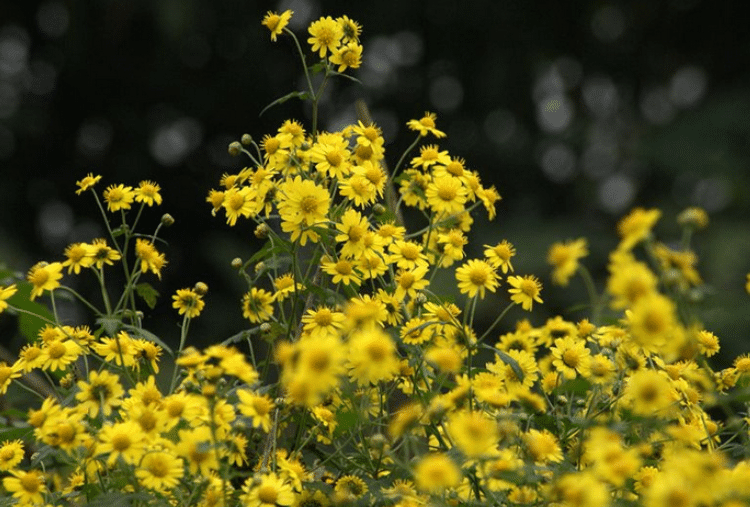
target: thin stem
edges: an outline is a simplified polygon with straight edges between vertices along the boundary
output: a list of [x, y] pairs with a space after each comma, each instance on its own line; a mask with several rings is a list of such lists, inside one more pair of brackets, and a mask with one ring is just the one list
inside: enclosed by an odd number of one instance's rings
[[511, 302], [498, 316], [489, 327], [481, 336], [478, 340], [478, 342], [482, 342], [487, 336], [500, 322], [511, 308], [518, 303]]

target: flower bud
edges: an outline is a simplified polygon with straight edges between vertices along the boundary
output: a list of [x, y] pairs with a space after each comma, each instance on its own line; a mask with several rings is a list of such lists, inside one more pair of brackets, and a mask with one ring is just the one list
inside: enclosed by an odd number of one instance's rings
[[270, 229], [268, 225], [264, 223], [260, 223], [256, 228], [254, 232], [254, 234], [257, 238], [262, 239], [266, 239], [270, 233]]
[[161, 217], [161, 223], [165, 226], [170, 226], [174, 224], [175, 220], [169, 213], [165, 214]]
[[208, 290], [208, 285], [203, 282], [197, 282], [194, 287], [195, 292], [199, 295], [202, 296], [206, 294]]
[[246, 133], [242, 135], [241, 140], [241, 144], [246, 146], [252, 143], [252, 136], [249, 134]]
[[379, 203], [378, 203], [373, 206], [372, 210], [374, 215], [379, 216], [384, 214], [387, 210], [387, 208], [383, 205]]
[[231, 267], [235, 269], [240, 269], [243, 265], [243, 261], [241, 258], [237, 257], [231, 261]]
[[264, 333], [268, 332], [271, 330], [271, 326], [269, 323], [265, 322], [259, 326], [260, 331]]
[[242, 145], [239, 142], [235, 141], [231, 143], [230, 143], [228, 147], [228, 151], [229, 155], [233, 156], [237, 156], [241, 153], [242, 149]]

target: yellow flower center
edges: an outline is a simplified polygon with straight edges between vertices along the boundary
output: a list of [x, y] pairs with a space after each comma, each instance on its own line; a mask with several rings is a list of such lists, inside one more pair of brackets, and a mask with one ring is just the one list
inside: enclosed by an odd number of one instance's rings
[[45, 285], [49, 279], [49, 273], [44, 268], [40, 268], [35, 270], [30, 278], [31, 283], [36, 287], [41, 287]]
[[446, 171], [452, 175], [458, 177], [463, 175], [464, 170], [463, 166], [460, 162], [452, 161], [445, 166]]
[[538, 294], [538, 290], [537, 286], [535, 282], [531, 280], [524, 280], [520, 287], [521, 291], [526, 295], [532, 298]]
[[331, 151], [327, 153], [325, 157], [330, 166], [337, 167], [341, 165], [343, 161], [343, 157], [337, 149], [336, 151]]
[[424, 126], [428, 128], [435, 128], [435, 123], [433, 119], [431, 117], [427, 116], [419, 120], [419, 123]]
[[138, 420], [139, 424], [145, 432], [149, 432], [155, 428], [157, 423], [157, 418], [152, 412], [148, 411], [143, 413]]
[[344, 275], [348, 275], [352, 273], [352, 267], [351, 263], [345, 260], [341, 260], [339, 261], [338, 261], [335, 267], [336, 271], [340, 274]]
[[374, 362], [381, 362], [387, 357], [387, 352], [385, 344], [378, 342], [371, 342], [366, 348], [368, 357]]
[[185, 407], [185, 403], [181, 400], [171, 400], [166, 406], [167, 414], [172, 418], [176, 418], [181, 416], [184, 411]]
[[443, 185], [437, 190], [437, 195], [440, 199], [444, 201], [449, 202], [455, 199], [457, 195], [457, 189], [450, 185]]
[[564, 363], [571, 368], [575, 369], [579, 365], [580, 361], [580, 357], [577, 351], [573, 349], [568, 349], [562, 354], [562, 358]]
[[50, 344], [48, 348], [48, 354], [51, 359], [58, 359], [64, 356], [67, 350], [64, 344], [59, 342], [55, 342]]
[[149, 472], [154, 476], [158, 478], [162, 478], [167, 476], [169, 472], [169, 468], [165, 460], [156, 458], [151, 460], [150, 461], [148, 467]]
[[38, 475], [34, 472], [29, 472], [19, 479], [20, 484], [24, 491], [32, 494], [36, 493], [40, 490], [41, 484]]
[[245, 199], [243, 195], [239, 193], [234, 193], [228, 197], [228, 206], [231, 210], [236, 212], [240, 210], [243, 206], [245, 202]]
[[419, 255], [419, 250], [416, 245], [408, 243], [402, 247], [401, 252], [402, 257], [408, 260], [416, 260]]
[[316, 314], [314, 318], [314, 322], [321, 327], [325, 327], [331, 325], [333, 321], [333, 317], [330, 310], [324, 309], [320, 309]]
[[264, 144], [264, 148], [267, 155], [272, 155], [280, 148], [280, 143], [278, 139], [272, 138], [267, 138]]
[[258, 415], [261, 416], [267, 415], [271, 409], [271, 405], [268, 399], [261, 397], [256, 397], [253, 401], [253, 407]]
[[317, 198], [313, 196], [305, 196], [300, 202], [300, 208], [303, 213], [309, 214], [314, 212], [317, 210], [318, 202]]
[[132, 444], [130, 437], [126, 434], [121, 433], [113, 436], [111, 441], [113, 449], [118, 452], [122, 452], [130, 448]]
[[487, 281], [488, 277], [486, 272], [482, 269], [473, 269], [469, 274], [469, 279], [472, 284], [478, 286], [483, 286]]
[[370, 160], [374, 152], [370, 146], [358, 146], [355, 152], [357, 157], [363, 160]]
[[264, 504], [275, 504], [278, 497], [278, 493], [275, 486], [270, 484], [261, 485], [258, 490], [258, 497], [260, 501]]
[[275, 14], [273, 14], [268, 16], [264, 22], [265, 26], [271, 31], [275, 31], [280, 21], [280, 16]]
[[4, 461], [2, 462], [8, 461], [14, 457], [15, 453], [12, 448], [7, 447], [3, 447], [5, 448], [0, 449], [0, 461]]
[[322, 351], [314, 351], [311, 355], [309, 362], [310, 368], [315, 372], [325, 372], [328, 368], [330, 364], [330, 359], [328, 354]]
[[108, 194], [107, 198], [109, 202], [116, 203], [124, 199], [124, 192], [119, 188], [115, 187], [110, 190]]

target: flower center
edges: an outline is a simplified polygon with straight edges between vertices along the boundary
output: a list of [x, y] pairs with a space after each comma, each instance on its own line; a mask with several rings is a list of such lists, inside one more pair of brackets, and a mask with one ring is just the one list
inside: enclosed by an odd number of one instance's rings
[[273, 485], [262, 485], [258, 490], [258, 497], [260, 501], [264, 504], [275, 504], [278, 496], [276, 489]]
[[300, 208], [303, 213], [309, 214], [315, 212], [317, 208], [318, 204], [318, 200], [313, 196], [305, 196], [300, 203]]
[[112, 439], [112, 446], [115, 451], [120, 452], [127, 450], [132, 444], [131, 440], [129, 436], [125, 434], [116, 434]]

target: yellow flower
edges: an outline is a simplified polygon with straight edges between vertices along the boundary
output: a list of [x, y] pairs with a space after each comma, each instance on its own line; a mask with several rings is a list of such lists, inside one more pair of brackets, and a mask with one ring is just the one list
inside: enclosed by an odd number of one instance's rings
[[244, 186], [240, 188], [236, 187], [232, 187], [223, 193], [223, 197], [222, 206], [224, 207], [227, 218], [227, 224], [233, 227], [240, 216], [247, 218], [257, 215], [258, 209], [256, 195], [256, 191], [252, 187]]
[[97, 354], [104, 357], [105, 361], [112, 362], [116, 364], [132, 367], [136, 364], [136, 356], [138, 349], [134, 340], [125, 331], [120, 331], [114, 338], [106, 337], [101, 338], [100, 343], [95, 343], [90, 346]]
[[550, 490], [550, 499], [554, 501], [554, 505], [558, 505], [562, 507], [607, 507], [610, 503], [611, 495], [606, 485], [590, 473], [586, 472], [580, 473], [569, 473], [559, 477]]
[[32, 301], [37, 297], [43, 294], [45, 290], [51, 291], [61, 286], [59, 280], [63, 277], [62, 273], [63, 265], [59, 262], [48, 263], [41, 261], [30, 268], [27, 274], [27, 280], [33, 285], [30, 296]]
[[143, 457], [135, 470], [135, 474], [142, 486], [159, 492], [166, 493], [175, 489], [179, 483], [184, 474], [184, 468], [183, 461], [178, 457], [167, 451], [158, 450], [147, 452]]
[[451, 162], [451, 160], [448, 151], [440, 151], [438, 145], [428, 145], [420, 147], [420, 156], [412, 158], [411, 165], [417, 167], [421, 166], [422, 169], [427, 169], [431, 166], [436, 164], [445, 165]]
[[347, 68], [351, 68], [355, 69], [360, 67], [363, 48], [361, 45], [356, 42], [352, 41], [333, 50], [330, 60], [334, 65], [338, 65], [337, 73], [344, 72]]
[[65, 370], [68, 365], [76, 361], [83, 352], [83, 349], [74, 340], [66, 340], [56, 339], [45, 343], [42, 347], [41, 358], [42, 356], [42, 370], [53, 372], [59, 370]]
[[368, 490], [366, 483], [359, 477], [352, 475], [345, 475], [338, 479], [334, 488], [334, 498], [343, 501], [350, 500], [354, 500], [362, 497]]
[[189, 288], [177, 290], [176, 294], [172, 296], [173, 300], [173, 308], [178, 309], [178, 315], [184, 315], [188, 318], [194, 318], [199, 316], [205, 305], [201, 295], [194, 290]]
[[495, 268], [500, 268], [505, 275], [508, 271], [513, 272], [513, 268], [511, 263], [511, 259], [516, 253], [514, 246], [506, 240], [504, 240], [494, 246], [485, 245], [484, 256]]
[[290, 506], [294, 501], [295, 497], [290, 484], [279, 477], [272, 472], [258, 477], [249, 477], [242, 488], [244, 494], [240, 496], [244, 506], [249, 507], [281, 507]]
[[97, 446], [97, 454], [107, 454], [107, 463], [110, 467], [121, 457], [127, 464], [135, 464], [139, 463], [145, 452], [146, 446], [146, 435], [139, 424], [131, 420], [119, 422], [110, 425], [106, 425], [99, 430], [97, 435], [99, 442]]
[[448, 417], [447, 429], [452, 441], [463, 453], [467, 457], [471, 459], [478, 458], [485, 458], [497, 454], [499, 435], [497, 424], [495, 420], [479, 412], [463, 411], [455, 412]]
[[626, 314], [633, 342], [648, 352], [664, 352], [663, 347], [668, 345], [672, 351], [677, 349], [685, 338], [677, 319], [675, 306], [671, 299], [658, 293], [653, 293], [639, 299], [633, 306], [631, 311]]
[[558, 242], [553, 244], [548, 251], [547, 262], [554, 267], [552, 275], [554, 283], [561, 286], [567, 286], [570, 278], [574, 275], [578, 268], [579, 264], [579, 259], [588, 255], [588, 248], [586, 238], [579, 238], [579, 239], [562, 243]]
[[293, 13], [291, 10], [286, 10], [280, 14], [270, 11], [268, 11], [261, 24], [265, 26], [271, 31], [271, 40], [276, 42], [278, 34], [280, 35], [289, 22]]
[[425, 278], [427, 271], [427, 267], [421, 266], [411, 270], [400, 269], [397, 273], [394, 281], [396, 285], [394, 295], [397, 300], [402, 301], [407, 295], [413, 300], [417, 295], [418, 291], [423, 290], [429, 283], [429, 279]]
[[115, 212], [119, 210], [129, 210], [136, 195], [132, 187], [121, 184], [117, 185], [111, 185], [103, 192], [103, 196], [110, 212]]
[[40, 470], [35, 470], [26, 471], [18, 470], [12, 470], [11, 476], [3, 478], [3, 487], [14, 497], [18, 499], [18, 503], [22, 505], [44, 505], [43, 493], [47, 492], [44, 483], [44, 478]]
[[16, 440], [12, 441], [4, 441], [0, 447], [0, 471], [8, 471], [13, 469], [20, 463], [24, 456], [24, 448], [21, 440]]
[[424, 116], [420, 119], [412, 119], [407, 122], [407, 127], [411, 130], [419, 132], [419, 136], [425, 137], [428, 133], [433, 135], [438, 138], [446, 137], [446, 134], [436, 128], [436, 121], [437, 117], [435, 113], [425, 112]]
[[112, 412], [113, 408], [121, 404], [124, 391], [118, 376], [111, 373], [106, 369], [99, 372], [94, 370], [89, 373], [88, 381], [81, 380], [76, 383], [79, 391], [74, 398], [79, 402], [77, 409], [83, 413], [86, 413], [93, 418], [97, 417], [100, 408], [105, 416], [109, 416]]
[[559, 462], [563, 460], [563, 454], [557, 439], [552, 433], [545, 429], [540, 431], [535, 429], [531, 429], [523, 435], [523, 439], [526, 444], [528, 452], [535, 463], [541, 464], [551, 462]]
[[635, 304], [639, 299], [652, 293], [656, 290], [658, 279], [646, 264], [637, 260], [630, 254], [612, 253], [609, 267], [610, 275], [607, 281], [607, 290], [613, 297], [610, 304], [613, 309], [623, 309]]
[[441, 453], [432, 453], [424, 456], [415, 467], [414, 476], [417, 488], [428, 493], [439, 494], [447, 489], [456, 487], [460, 484], [462, 477], [461, 471], [453, 461], [447, 456]]
[[395, 344], [389, 335], [379, 327], [371, 325], [367, 328], [354, 332], [350, 338], [348, 360], [347, 366], [349, 370], [349, 376], [360, 385], [368, 385], [390, 380], [399, 372], [399, 363]]
[[153, 206], [153, 204], [161, 205], [162, 201], [162, 196], [158, 193], [161, 190], [159, 185], [152, 181], [144, 180], [139, 183], [139, 187], [135, 191], [135, 201], [144, 203], [149, 206]]
[[300, 245], [304, 246], [309, 238], [313, 243], [318, 241], [318, 234], [310, 228], [317, 226], [323, 226], [327, 223], [326, 216], [329, 210], [330, 202], [330, 194], [325, 188], [316, 184], [310, 180], [303, 180], [299, 175], [293, 179], [287, 180], [281, 184], [279, 188], [282, 198], [279, 204], [279, 213], [282, 220], [281, 228], [286, 232], [291, 232], [291, 242], [300, 239]]
[[14, 295], [17, 291], [17, 286], [14, 284], [6, 287], [0, 287], [0, 313], [1, 313], [10, 306], [8, 305], [7, 300]]
[[512, 287], [508, 290], [511, 295], [511, 300], [516, 303], [521, 305], [524, 310], [531, 311], [534, 301], [541, 303], [543, 302], [539, 295], [541, 288], [541, 284], [535, 276], [531, 275], [527, 275], [522, 277], [518, 276], [510, 276], [507, 280]]
[[653, 227], [661, 216], [661, 211], [657, 209], [646, 210], [640, 207], [635, 209], [618, 223], [618, 232], [621, 238], [620, 248], [624, 250], [628, 250], [648, 237]]
[[86, 268], [90, 267], [94, 264], [94, 260], [92, 256], [93, 252], [93, 248], [86, 243], [79, 242], [70, 245], [65, 249], [64, 254], [67, 258], [67, 260], [63, 262], [63, 266], [68, 266], [68, 275], [72, 272], [76, 274], [80, 274], [81, 268]]
[[357, 42], [359, 41], [359, 37], [362, 31], [362, 27], [355, 21], [350, 19], [348, 16], [344, 15], [344, 16], [337, 18], [336, 21], [341, 25], [343, 33], [343, 41], [346, 42], [354, 41]]
[[174, 449], [177, 454], [185, 459], [192, 474], [198, 473], [204, 477], [209, 477], [212, 471], [218, 470], [219, 463], [211, 434], [211, 429], [207, 426], [199, 426], [195, 428], [184, 430], [179, 430], [178, 435], [178, 441]]
[[665, 375], [653, 370], [646, 369], [635, 372], [627, 379], [622, 400], [625, 406], [629, 408], [637, 415], [663, 417], [667, 415], [670, 409], [678, 403], [678, 395], [672, 387], [669, 378]]
[[315, 21], [309, 26], [308, 31], [311, 37], [306, 40], [312, 47], [312, 52], [318, 52], [320, 57], [324, 58], [330, 50], [333, 54], [344, 34], [343, 27], [329, 16]]
[[470, 299], [479, 294], [480, 299], [484, 299], [486, 289], [494, 293], [499, 284], [498, 276], [493, 267], [485, 261], [476, 259], [471, 259], [455, 270], [455, 275], [458, 282], [459, 292], [467, 294]]
[[336, 311], [326, 306], [322, 306], [312, 309], [308, 309], [306, 313], [302, 318], [302, 323], [304, 324], [303, 331], [314, 338], [323, 337], [331, 334], [335, 335], [342, 327], [344, 319], [343, 313]]
[[390, 244], [388, 249], [390, 254], [390, 262], [395, 263], [398, 268], [407, 269], [413, 269], [420, 266], [428, 267], [429, 263], [427, 257], [423, 252], [423, 247], [417, 243], [407, 240], [397, 240]]
[[459, 213], [464, 210], [464, 205], [466, 201], [466, 190], [459, 179], [452, 176], [445, 176], [441, 177], [436, 177], [430, 181], [425, 192], [428, 204], [434, 213], [439, 217]]
[[583, 340], [571, 336], [555, 339], [555, 346], [550, 348], [553, 358], [553, 365], [565, 378], [570, 379], [574, 378], [579, 374], [584, 377], [590, 376], [590, 351]]
[[94, 265], [99, 269], [103, 268], [104, 264], [113, 265], [113, 263], [121, 258], [121, 254], [117, 250], [113, 249], [107, 245], [106, 240], [102, 238], [97, 238], [91, 244], [91, 252], [90, 254], [94, 262]]
[[358, 285], [361, 283], [359, 272], [355, 267], [354, 261], [349, 259], [341, 258], [336, 261], [329, 258], [325, 258], [321, 260], [321, 266], [324, 272], [331, 276], [333, 284], [342, 283], [347, 286], [351, 284]]
[[99, 182], [102, 177], [101, 175], [94, 176], [93, 173], [88, 173], [86, 177], [81, 180], [76, 182], [76, 185], [79, 187], [75, 194], [79, 195], [83, 192], [91, 188]]
[[237, 406], [241, 414], [248, 416], [252, 419], [252, 426], [260, 428], [265, 432], [269, 432], [272, 424], [272, 413], [275, 406], [269, 396], [256, 394], [251, 391], [244, 389], [236, 391], [240, 401]]
[[254, 323], [259, 323], [271, 319], [273, 312], [273, 308], [272, 304], [274, 297], [271, 293], [263, 289], [252, 287], [249, 292], [244, 295], [242, 302], [243, 316]]
[[154, 275], [155, 273], [160, 280], [161, 278], [161, 270], [167, 263], [164, 254], [159, 252], [155, 247], [151, 241], [137, 237], [135, 245], [135, 250], [136, 256], [141, 262], [141, 272], [145, 273], [150, 270]]

